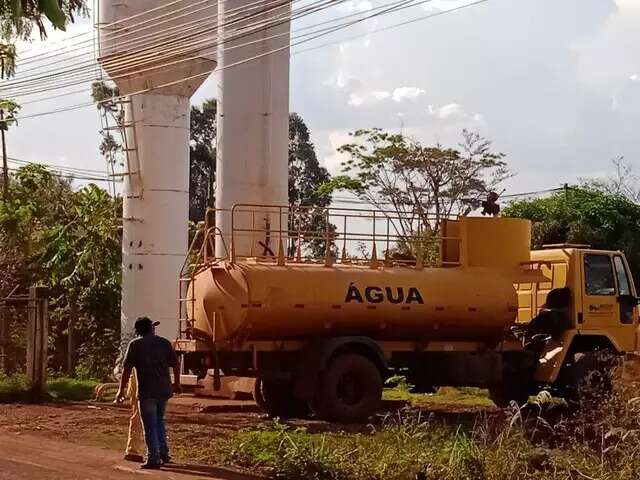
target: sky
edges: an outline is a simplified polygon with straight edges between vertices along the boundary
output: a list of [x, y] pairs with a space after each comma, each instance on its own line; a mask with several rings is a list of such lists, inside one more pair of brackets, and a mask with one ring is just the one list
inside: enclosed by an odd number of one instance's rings
[[[321, 163], [332, 173], [338, 173], [343, 158], [336, 150], [354, 129], [376, 127], [405, 133], [423, 142], [456, 146], [463, 128], [474, 130], [491, 140], [495, 150], [503, 153], [514, 176], [505, 183], [507, 194], [551, 188], [583, 178], [607, 176], [613, 157], [624, 156], [627, 163], [640, 171], [640, 143], [637, 136], [640, 123], [640, 0], [494, 0], [406, 25], [383, 30], [391, 25], [463, 6], [472, 0], [432, 0], [397, 13], [369, 21], [292, 49], [290, 109], [300, 114], [308, 124]], [[8, 135], [9, 155], [20, 159], [85, 168], [104, 170], [105, 164], [98, 151], [99, 117], [95, 106], [37, 118], [25, 118]], [[293, 23], [292, 31], [324, 20], [360, 11], [365, 12], [383, 3], [378, 0], [353, 0]], [[88, 92], [23, 106], [24, 116], [88, 101]], [[54, 33], [49, 44], [33, 43], [23, 48], [31, 55], [65, 42], [65, 38], [91, 29], [90, 21], [73, 25], [66, 34]], [[216, 83], [213, 75], [192, 98], [193, 105], [215, 96]]]

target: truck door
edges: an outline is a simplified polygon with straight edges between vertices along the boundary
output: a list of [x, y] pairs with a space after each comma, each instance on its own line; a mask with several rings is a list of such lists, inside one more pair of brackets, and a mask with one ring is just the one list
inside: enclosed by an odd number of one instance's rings
[[580, 331], [593, 331], [593, 333], [608, 333], [623, 350], [635, 350], [635, 336], [634, 306], [629, 307], [629, 300], [631, 289], [631, 284], [622, 257], [618, 255], [613, 256], [606, 253], [597, 253], [583, 252], [583, 291], [582, 322], [579, 326]]

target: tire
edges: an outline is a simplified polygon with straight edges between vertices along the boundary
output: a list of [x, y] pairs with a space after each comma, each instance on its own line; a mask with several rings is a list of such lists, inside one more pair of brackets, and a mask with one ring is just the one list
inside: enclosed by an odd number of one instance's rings
[[283, 380], [265, 379], [258, 378], [255, 383], [254, 392], [254, 399], [259, 407], [268, 413], [270, 417], [291, 418], [306, 418], [309, 414], [310, 410], [306, 402], [293, 396], [291, 383]]
[[489, 388], [489, 395], [492, 401], [500, 408], [506, 408], [512, 405], [513, 401], [520, 407], [521, 407], [527, 404], [532, 389], [517, 385], [499, 385], [497, 386], [493, 386]]
[[325, 420], [349, 423], [364, 421], [376, 412], [380, 405], [382, 397], [383, 383], [381, 372], [375, 364], [364, 356], [348, 353], [344, 353], [333, 359], [323, 373], [314, 404], [314, 409], [317, 415]]
[[590, 352], [582, 352], [574, 354], [571, 363], [565, 367], [567, 369], [562, 376], [564, 385], [560, 388], [564, 397], [568, 402], [577, 403], [584, 401], [603, 399], [607, 398], [611, 395], [613, 387], [611, 369], [615, 363], [611, 353], [607, 351], [594, 351]]

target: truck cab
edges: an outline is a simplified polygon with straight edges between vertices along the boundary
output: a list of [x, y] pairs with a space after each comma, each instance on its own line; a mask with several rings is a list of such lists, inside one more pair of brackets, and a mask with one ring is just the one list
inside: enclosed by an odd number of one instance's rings
[[570, 364], [575, 354], [604, 349], [620, 355], [638, 350], [638, 306], [637, 293], [628, 263], [623, 252], [590, 249], [587, 245], [561, 245], [550, 245], [531, 252], [531, 267], [540, 269], [549, 281], [537, 283], [521, 283], [516, 285], [518, 296], [518, 322], [527, 324], [549, 307], [547, 302], [551, 292], [568, 291], [571, 299], [564, 308], [567, 327], [563, 334], [549, 342], [535, 375], [536, 380], [541, 383], [552, 384], [557, 381], [563, 366]]

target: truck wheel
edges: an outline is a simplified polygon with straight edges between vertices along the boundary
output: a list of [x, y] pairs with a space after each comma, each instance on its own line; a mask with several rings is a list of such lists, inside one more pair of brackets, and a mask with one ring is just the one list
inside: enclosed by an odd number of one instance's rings
[[582, 400], [599, 399], [607, 397], [612, 393], [612, 374], [611, 369], [615, 363], [608, 352], [595, 351], [595, 352], [583, 352], [574, 354], [571, 364], [567, 366], [568, 370], [565, 373], [563, 380], [565, 384], [562, 388], [562, 392], [564, 397], [567, 401], [578, 402]]
[[497, 386], [493, 386], [489, 388], [489, 395], [492, 401], [500, 408], [506, 408], [510, 406], [513, 401], [520, 407], [527, 404], [531, 391], [531, 389], [518, 385], [499, 385]]
[[328, 420], [350, 423], [365, 420], [377, 410], [381, 402], [383, 383], [380, 371], [375, 364], [368, 359], [360, 355], [347, 353], [339, 356], [332, 360], [323, 374], [314, 403], [314, 409], [319, 417]]
[[306, 418], [309, 414], [309, 408], [306, 402], [293, 396], [291, 383], [283, 380], [265, 379], [257, 378], [254, 389], [254, 398], [257, 405], [268, 413], [271, 417], [292, 418]]

